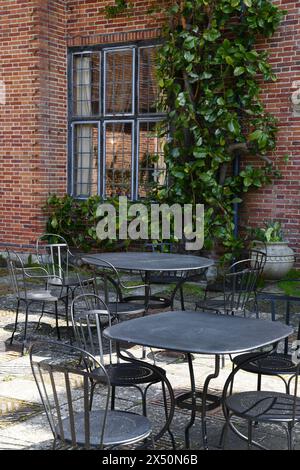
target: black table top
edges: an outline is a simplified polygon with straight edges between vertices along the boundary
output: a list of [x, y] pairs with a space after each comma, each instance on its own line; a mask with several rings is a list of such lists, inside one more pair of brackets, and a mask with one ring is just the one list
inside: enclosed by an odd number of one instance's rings
[[171, 311], [158, 314], [154, 314], [139, 318], [125, 321], [104, 330], [104, 335], [112, 340], [128, 342], [128, 343], [157, 348], [184, 352], [217, 355], [241, 353], [272, 344], [287, 337], [293, 332], [292, 328], [281, 323], [262, 320], [253, 319], [193, 311]]
[[122, 270], [153, 271], [187, 271], [207, 268], [213, 265], [214, 261], [210, 259], [193, 255], [188, 255], [151, 252], [120, 252], [118, 253], [103, 253], [83, 256], [83, 261], [89, 264], [99, 266], [105, 266], [105, 264], [101, 264], [101, 260], [107, 261], [112, 264], [115, 268]]

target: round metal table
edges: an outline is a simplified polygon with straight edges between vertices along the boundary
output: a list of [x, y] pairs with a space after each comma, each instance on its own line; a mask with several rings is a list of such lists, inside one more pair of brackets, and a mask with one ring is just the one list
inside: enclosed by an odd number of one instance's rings
[[[188, 358], [191, 386], [191, 391], [188, 397], [192, 398], [191, 419], [186, 429], [186, 443], [189, 448], [189, 430], [195, 422], [196, 408], [196, 398], [201, 396], [202, 400], [200, 407], [202, 423], [202, 435], [204, 448], [208, 448], [207, 436], [206, 411], [220, 404], [220, 400], [213, 400], [212, 406], [206, 403], [210, 398], [208, 391], [210, 381], [218, 377], [220, 370], [220, 356], [225, 355], [243, 353], [267, 346], [276, 344], [290, 335], [294, 331], [291, 327], [278, 322], [269, 321], [191, 311], [172, 311], [147, 316], [118, 324], [106, 329], [104, 335], [108, 338], [117, 342], [123, 342], [156, 348], [183, 352], [187, 354]], [[206, 378], [202, 392], [196, 392], [191, 353], [215, 356], [215, 371]], [[178, 406], [182, 403], [179, 399]], [[183, 399], [188, 398], [183, 395]], [[127, 360], [123, 355], [123, 359]]]
[[[180, 286], [189, 280], [193, 279], [197, 272], [203, 272], [215, 263], [213, 260], [206, 258], [193, 255], [188, 255], [168, 253], [146, 252], [116, 252], [114, 253], [105, 253], [89, 255], [84, 255], [82, 258], [85, 263], [99, 267], [107, 267], [105, 262], [109, 263], [119, 270], [130, 272], [130, 271], [144, 273], [145, 293], [143, 298], [145, 305], [145, 309], [148, 310], [149, 306], [152, 307], [149, 303], [149, 299], [156, 301], [160, 301], [154, 296], [150, 296], [151, 273], [160, 272], [180, 272], [186, 274], [179, 279], [173, 278], [176, 285], [172, 298]], [[142, 300], [137, 295], [134, 300]], [[169, 304], [164, 306], [170, 306], [170, 302]]]
[[141, 271], [146, 273], [159, 271], [163, 271], [167, 272], [172, 271], [191, 271], [208, 268], [214, 264], [213, 260], [206, 258], [192, 255], [174, 254], [170, 253], [142, 252], [121, 252], [119, 253], [104, 253], [92, 255], [86, 255], [82, 257], [84, 261], [90, 264], [98, 266], [105, 266], [105, 264], [100, 262], [101, 260], [106, 261], [113, 265], [117, 269], [125, 271]]

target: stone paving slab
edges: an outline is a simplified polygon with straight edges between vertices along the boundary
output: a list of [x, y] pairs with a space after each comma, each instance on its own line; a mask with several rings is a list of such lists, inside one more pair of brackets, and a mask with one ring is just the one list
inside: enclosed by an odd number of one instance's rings
[[[15, 346], [11, 348], [8, 341], [13, 330], [14, 320], [14, 301], [11, 295], [0, 297], [0, 449], [52, 449], [52, 437], [45, 414], [42, 409], [36, 387], [31, 372], [28, 355], [20, 357], [18, 349], [21, 345], [23, 328], [22, 317], [16, 336]], [[174, 355], [159, 351], [153, 351], [147, 350], [147, 360], [152, 361], [154, 356], [157, 364], [167, 370], [167, 375], [174, 389], [175, 396], [189, 389], [189, 382], [188, 365], [183, 355]], [[285, 432], [277, 426], [270, 426], [260, 425], [255, 430], [256, 439], [273, 449], [286, 449], [286, 444]], [[160, 385], [154, 385], [149, 389], [148, 402], [149, 417], [153, 423], [154, 430], [158, 430], [163, 424], [164, 412]], [[46, 338], [56, 339], [54, 316], [46, 314], [39, 330], [35, 331], [39, 312], [31, 314], [29, 324], [30, 340]], [[117, 389], [117, 407], [126, 410], [141, 412], [141, 398], [139, 392], [132, 388]], [[224, 422], [223, 409], [219, 408], [208, 414], [208, 435], [211, 448], [218, 449], [218, 442]], [[212, 372], [214, 361], [212, 357], [202, 356], [193, 356], [197, 387], [201, 388], [206, 376]], [[177, 408], [172, 426], [178, 448], [184, 448], [184, 429], [189, 420], [189, 412]], [[240, 372], [235, 383], [236, 390], [241, 391], [252, 390], [256, 388], [256, 375]], [[226, 357], [225, 368], [221, 369], [220, 376], [211, 383], [211, 392], [220, 395], [227, 377], [231, 370], [231, 361]], [[192, 449], [199, 449], [201, 445], [201, 419], [197, 416], [195, 425], [191, 432]], [[263, 388], [279, 391], [283, 391], [282, 382], [278, 379], [264, 377], [263, 382]], [[230, 432], [226, 449], [246, 449], [247, 445]], [[157, 445], [158, 449], [171, 449], [171, 443], [168, 435], [165, 435]], [[64, 342], [69, 340], [63, 317], [60, 323]], [[129, 352], [141, 359], [142, 350], [138, 347], [132, 347]], [[264, 302], [262, 314], [263, 318], [269, 318], [270, 312], [268, 304]], [[244, 421], [236, 420], [241, 428], [245, 433], [246, 429]], [[96, 397], [96, 404], [104, 403], [101, 395]], [[298, 430], [297, 448], [300, 448], [300, 434]], [[0, 277], [0, 285], [6, 289], [7, 282], [1, 283]], [[188, 302], [187, 307], [192, 308], [195, 304]], [[297, 313], [298, 305], [292, 310]], [[283, 306], [279, 314], [283, 316]], [[296, 327], [297, 320], [295, 315], [294, 323]]]

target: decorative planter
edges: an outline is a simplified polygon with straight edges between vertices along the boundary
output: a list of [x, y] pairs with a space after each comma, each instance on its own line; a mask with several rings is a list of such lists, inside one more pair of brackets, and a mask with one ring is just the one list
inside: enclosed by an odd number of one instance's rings
[[255, 249], [266, 253], [267, 257], [265, 266], [263, 272], [263, 277], [268, 280], [279, 280], [283, 278], [292, 268], [294, 264], [295, 260], [295, 255], [293, 250], [289, 247], [287, 242], [283, 242], [261, 243], [257, 241], [255, 244]]

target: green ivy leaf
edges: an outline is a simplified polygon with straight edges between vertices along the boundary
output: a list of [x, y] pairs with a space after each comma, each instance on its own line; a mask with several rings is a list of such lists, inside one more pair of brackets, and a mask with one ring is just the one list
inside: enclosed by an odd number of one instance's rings
[[245, 68], [241, 66], [237, 67], [234, 70], [234, 76], [236, 76], [236, 77], [241, 75], [244, 74], [245, 70]]

